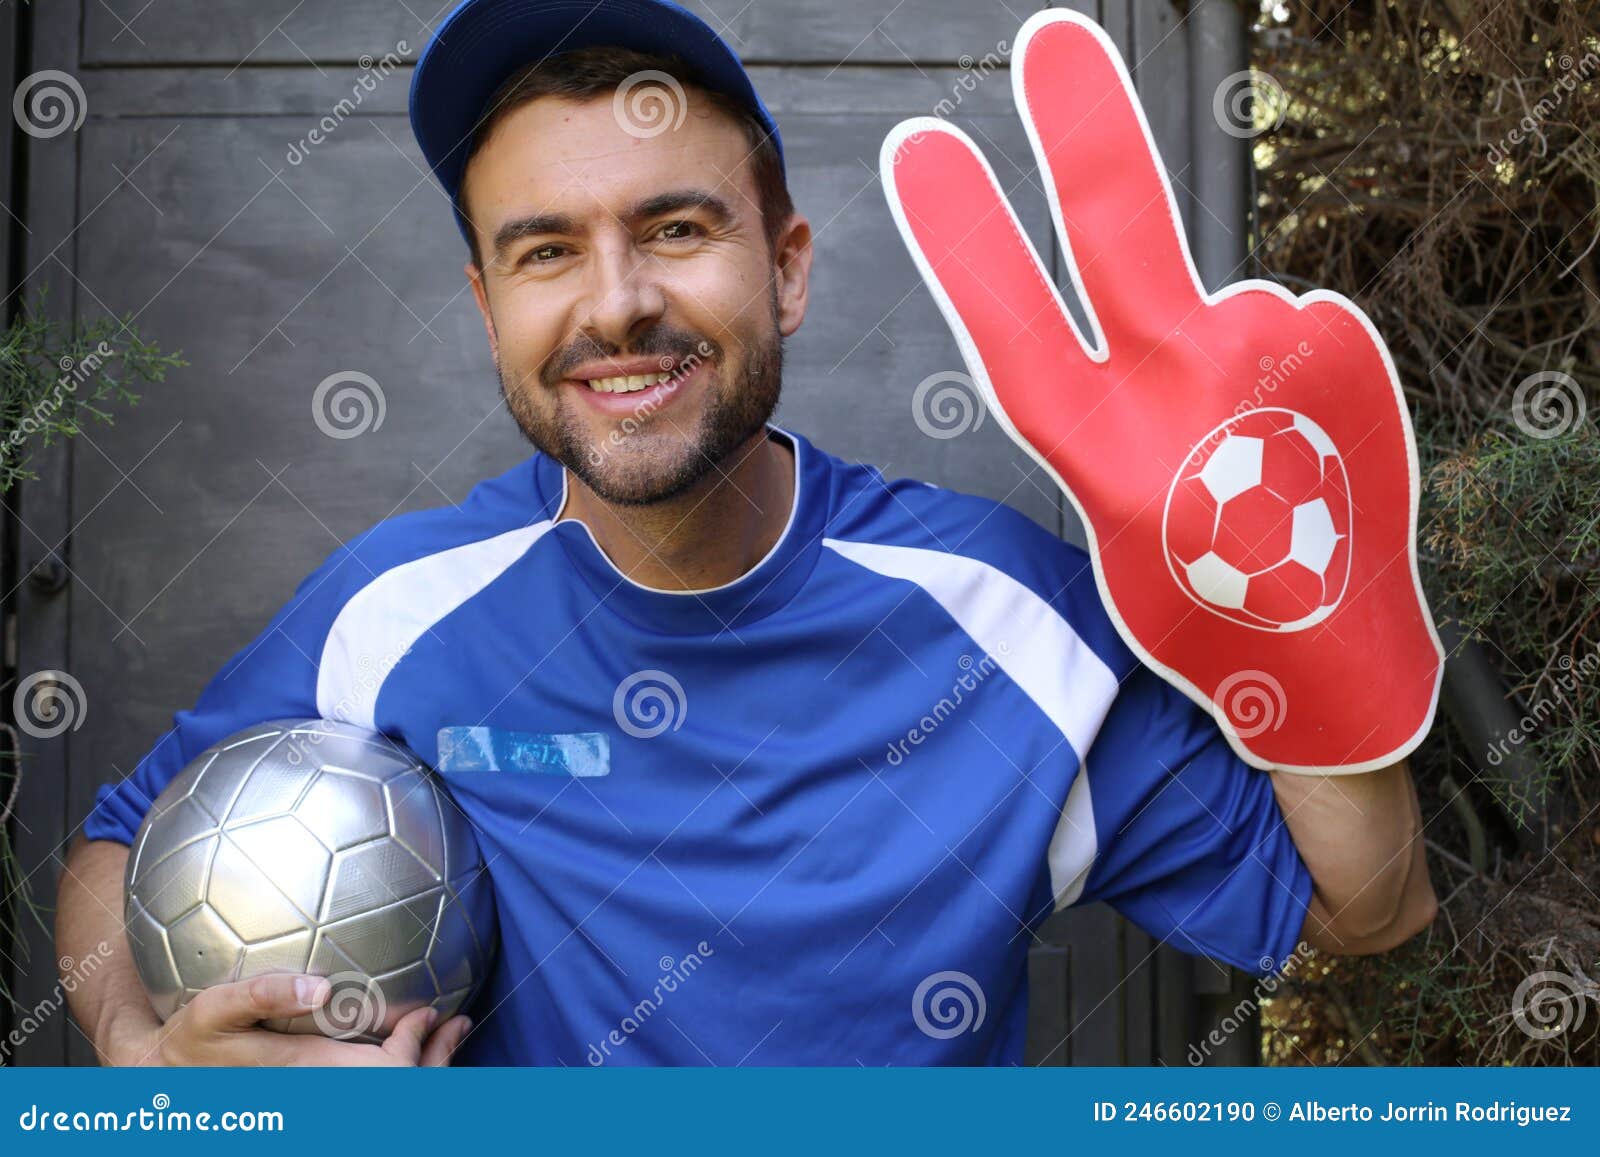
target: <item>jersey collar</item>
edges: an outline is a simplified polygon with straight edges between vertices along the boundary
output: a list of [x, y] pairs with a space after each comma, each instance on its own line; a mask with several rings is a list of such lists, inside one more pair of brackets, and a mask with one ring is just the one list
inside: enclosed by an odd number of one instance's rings
[[[739, 630], [787, 604], [808, 579], [820, 553], [832, 496], [826, 457], [801, 436], [768, 423], [769, 437], [784, 437], [792, 446], [796, 473], [793, 504], [785, 529], [777, 542], [754, 567], [732, 582], [721, 586], [688, 591], [673, 591], [641, 585], [622, 574], [599, 547], [586, 523], [570, 518], [555, 523], [550, 534], [561, 544], [571, 564], [603, 606], [647, 629], [672, 634], [717, 634]], [[553, 519], [564, 506], [566, 473], [558, 461], [541, 452], [534, 457], [534, 481], [543, 517]]]

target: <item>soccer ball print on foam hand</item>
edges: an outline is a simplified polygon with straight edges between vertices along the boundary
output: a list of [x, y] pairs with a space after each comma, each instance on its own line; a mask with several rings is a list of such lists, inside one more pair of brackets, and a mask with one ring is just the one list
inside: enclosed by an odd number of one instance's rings
[[295, 1019], [264, 1022], [269, 1029], [377, 1043], [407, 1011], [432, 1003], [444, 1018], [464, 1006], [484, 980], [495, 950], [496, 927], [492, 887], [471, 827], [418, 758], [382, 734], [333, 720], [277, 720], [247, 728], [204, 751], [171, 781], [152, 806], [133, 844], [126, 875], [126, 927], [137, 968], [157, 1012], [164, 1021], [206, 987], [270, 972], [305, 972], [331, 977], [334, 990], [322, 1008]]
[[1205, 609], [1237, 623], [1266, 630], [1297, 632], [1325, 620], [1338, 604], [1348, 584], [1352, 521], [1350, 490], [1342, 457], [1326, 432], [1307, 416], [1286, 409], [1274, 408], [1247, 412], [1221, 425], [1191, 453], [1174, 480], [1162, 524], [1168, 564], [1180, 587]]

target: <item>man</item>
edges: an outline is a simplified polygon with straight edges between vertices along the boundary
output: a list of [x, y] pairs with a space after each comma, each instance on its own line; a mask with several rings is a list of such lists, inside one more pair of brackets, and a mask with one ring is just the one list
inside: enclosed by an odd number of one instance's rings
[[[382, 1047], [272, 1034], [256, 1024], [327, 999], [326, 983], [276, 976], [209, 989], [160, 1025], [124, 952], [75, 993], [74, 1011], [106, 1061], [119, 1064], [996, 1064], [1020, 1061], [1026, 1008], [1025, 955], [1034, 929], [1057, 908], [1103, 899], [1164, 941], [1260, 973], [1279, 969], [1302, 941], [1327, 952], [1383, 952], [1427, 925], [1433, 914], [1415, 793], [1404, 762], [1332, 781], [1250, 768], [1205, 713], [1136, 660], [1103, 607], [1088, 557], [1001, 505], [844, 463], [769, 421], [780, 393], [784, 341], [805, 319], [812, 256], [810, 223], [789, 202], [779, 132], [730, 49], [688, 12], [658, 0], [583, 5], [467, 0], [438, 31], [413, 80], [412, 120], [471, 250], [467, 268], [510, 412], [539, 454], [475, 488], [465, 503], [384, 521], [324, 561], [254, 642], [234, 657], [126, 781], [102, 789], [63, 879], [58, 939], [65, 957], [120, 938], [121, 882], [129, 844], [155, 793], [206, 746], [260, 719], [323, 715], [385, 730], [434, 765], [482, 843], [500, 911], [501, 955], [468, 1020], [411, 1013]], [[602, 734], [600, 766], [534, 766], [516, 758], [530, 738]], [[490, 769], [456, 762], [440, 732], [468, 725], [489, 736]]]

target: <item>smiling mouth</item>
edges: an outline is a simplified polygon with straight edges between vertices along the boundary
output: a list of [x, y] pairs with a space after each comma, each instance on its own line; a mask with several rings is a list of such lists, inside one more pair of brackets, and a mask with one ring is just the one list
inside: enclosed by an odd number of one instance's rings
[[592, 391], [604, 393], [632, 393], [671, 381], [676, 375], [675, 371], [647, 374], [590, 379], [585, 383]]

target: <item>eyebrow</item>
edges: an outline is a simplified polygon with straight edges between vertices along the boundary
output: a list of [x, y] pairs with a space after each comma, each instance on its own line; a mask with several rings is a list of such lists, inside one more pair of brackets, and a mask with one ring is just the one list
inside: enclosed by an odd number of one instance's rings
[[[708, 213], [717, 224], [727, 225], [735, 218], [729, 203], [708, 190], [696, 189], [682, 189], [657, 194], [636, 203], [622, 214], [620, 219], [627, 224], [674, 212], [697, 209]], [[497, 257], [518, 240], [526, 237], [549, 234], [569, 234], [581, 232], [574, 219], [566, 214], [540, 214], [508, 221], [495, 230], [493, 251]]]

